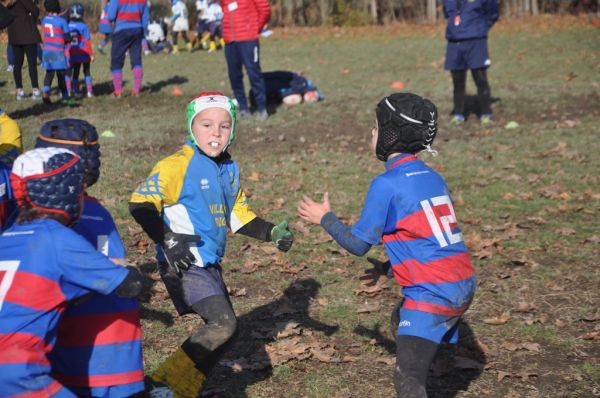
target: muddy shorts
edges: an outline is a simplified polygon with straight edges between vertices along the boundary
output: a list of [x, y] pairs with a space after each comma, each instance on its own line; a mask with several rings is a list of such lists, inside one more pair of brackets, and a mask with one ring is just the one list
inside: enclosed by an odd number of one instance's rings
[[188, 271], [184, 271], [182, 278], [179, 278], [173, 270], [167, 263], [159, 263], [159, 270], [162, 279], [177, 311], [181, 315], [193, 312], [191, 306], [197, 302], [205, 298], [216, 295], [222, 295], [229, 299], [227, 288], [222, 277], [222, 268], [218, 265], [211, 265], [204, 267], [192, 266]]

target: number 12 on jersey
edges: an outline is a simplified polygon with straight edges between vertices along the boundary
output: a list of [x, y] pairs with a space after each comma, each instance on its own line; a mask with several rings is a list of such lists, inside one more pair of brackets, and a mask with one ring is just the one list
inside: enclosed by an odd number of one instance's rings
[[[433, 233], [440, 246], [443, 247], [463, 241], [462, 233], [452, 233], [451, 224], [456, 224], [456, 218], [452, 203], [448, 195], [443, 195], [420, 201], [421, 206]], [[442, 206], [447, 205], [450, 214], [438, 217], [432, 207]]]

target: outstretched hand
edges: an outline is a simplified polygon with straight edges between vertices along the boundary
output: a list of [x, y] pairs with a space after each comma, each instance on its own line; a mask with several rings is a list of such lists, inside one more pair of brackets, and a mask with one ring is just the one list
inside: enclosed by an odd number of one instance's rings
[[331, 211], [329, 200], [329, 196], [328, 192], [325, 192], [323, 198], [323, 202], [321, 203], [313, 201], [311, 198], [305, 195], [298, 205], [298, 215], [304, 220], [314, 224], [320, 224], [321, 220], [325, 214]]

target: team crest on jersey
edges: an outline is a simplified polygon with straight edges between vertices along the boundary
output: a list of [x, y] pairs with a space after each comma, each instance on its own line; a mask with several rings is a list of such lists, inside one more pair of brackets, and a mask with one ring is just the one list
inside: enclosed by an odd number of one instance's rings
[[159, 172], [151, 175], [143, 182], [138, 186], [137, 193], [144, 196], [157, 196], [162, 198], [163, 195], [160, 189], [159, 181]]
[[210, 187], [209, 182], [207, 178], [202, 178], [200, 181], [200, 186], [202, 190], [209, 189]]

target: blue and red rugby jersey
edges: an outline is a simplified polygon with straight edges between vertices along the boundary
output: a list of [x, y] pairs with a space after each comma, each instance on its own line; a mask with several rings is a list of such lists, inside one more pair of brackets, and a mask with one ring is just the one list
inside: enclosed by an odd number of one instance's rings
[[372, 181], [360, 219], [351, 231], [355, 236], [374, 246], [382, 241], [391, 263], [395, 278], [402, 287], [405, 298], [403, 308], [449, 317], [459, 317], [466, 311], [472, 299], [476, 283], [475, 271], [471, 263], [468, 249], [464, 243], [461, 232], [458, 227], [449, 191], [443, 178], [436, 172], [413, 155], [403, 154], [386, 161], [386, 171]]
[[[94, 294], [88, 299], [80, 303], [70, 303], [59, 323], [57, 341], [54, 349], [49, 356], [52, 367], [52, 375], [72, 391], [79, 395], [116, 398], [127, 397], [144, 390], [144, 377], [142, 355], [142, 339], [139, 308], [138, 302], [133, 299], [122, 298], [113, 293], [108, 295]], [[110, 213], [93, 197], [85, 196], [83, 212], [80, 221], [72, 228], [101, 252], [110, 258], [125, 259], [125, 249]]]
[[115, 23], [114, 33], [127, 29], [142, 28], [145, 32], [147, 28], [149, 19], [149, 12], [147, 0], [110, 0], [108, 7], [108, 20]]
[[43, 48], [42, 65], [45, 70], [63, 70], [68, 69], [68, 49], [69, 31], [68, 22], [60, 16], [55, 14], [48, 14], [43, 18], [41, 23], [43, 31]]
[[108, 7], [110, 2], [107, 2], [104, 7], [101, 13], [98, 25], [98, 31], [103, 34], [111, 34], [113, 31], [113, 25], [111, 21], [109, 21], [108, 16]]
[[71, 39], [69, 49], [70, 59], [71, 63], [79, 63], [90, 62], [93, 55], [93, 52], [91, 44], [91, 37], [87, 25], [81, 21], [70, 21], [68, 24]]
[[14, 224], [0, 235], [0, 397], [75, 397], [50, 375], [51, 369], [47, 355], [55, 345], [58, 322], [69, 301], [79, 298], [93, 291], [103, 294], [109, 294], [120, 285], [128, 274], [126, 267], [116, 265], [99, 252], [77, 233], [52, 219], [37, 219], [25, 224]]

